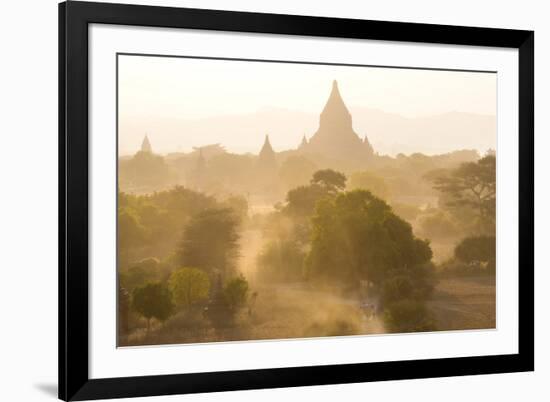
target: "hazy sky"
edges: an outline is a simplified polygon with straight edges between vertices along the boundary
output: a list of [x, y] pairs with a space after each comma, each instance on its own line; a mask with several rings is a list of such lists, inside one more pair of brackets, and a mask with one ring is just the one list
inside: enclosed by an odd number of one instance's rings
[[[375, 109], [408, 117], [422, 117], [451, 112], [465, 112], [488, 115], [496, 115], [496, 73], [482, 73], [315, 65], [154, 57], [119, 56], [119, 145], [121, 153], [133, 151], [146, 132], [153, 136], [158, 135], [164, 138], [163, 150], [167, 152], [170, 145], [159, 131], [166, 130], [167, 121], [201, 119], [220, 116], [248, 114], [271, 108], [281, 108], [318, 115], [324, 106], [330, 91], [332, 80], [337, 79], [344, 100], [350, 109], [361, 107]], [[190, 134], [174, 135], [174, 150], [189, 150], [198, 141]], [[244, 148], [241, 143], [233, 148], [232, 137], [223, 138], [223, 144], [228, 150]], [[268, 126], [258, 132], [259, 138], [269, 131]]]

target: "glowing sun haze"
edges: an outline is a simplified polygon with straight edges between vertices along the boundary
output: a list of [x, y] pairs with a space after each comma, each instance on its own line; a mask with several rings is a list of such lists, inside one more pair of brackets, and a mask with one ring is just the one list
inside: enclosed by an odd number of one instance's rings
[[[372, 113], [399, 127], [409, 121], [424, 121], [434, 116], [457, 112], [466, 114], [464, 119], [488, 119], [496, 124], [496, 108], [497, 74], [483, 73], [366, 67], [356, 67], [158, 57], [119, 56], [118, 64], [119, 128], [119, 154], [132, 154], [138, 149], [144, 134], [148, 134], [154, 150], [161, 153], [189, 150], [193, 147], [218, 142], [231, 152], [257, 152], [267, 132], [276, 150], [295, 148], [304, 134], [309, 137], [316, 131], [320, 112], [327, 100], [333, 80], [337, 80], [343, 98], [353, 117], [354, 127], [360, 135], [367, 133], [376, 150], [389, 154], [401, 151], [399, 147], [403, 140], [368, 123], [373, 120]], [[435, 148], [431, 137], [408, 138], [416, 144], [403, 145], [404, 151], [417, 149], [418, 152], [434, 153], [458, 146], [449, 138], [449, 144], [443, 134]], [[496, 144], [496, 132], [492, 132], [492, 125], [488, 124], [487, 134], [477, 142], [474, 138], [463, 146], [477, 149], [481, 151]], [[448, 131], [451, 120], [444, 118], [435, 118], [430, 129], [444, 133]], [[407, 118], [401, 123], [395, 123], [401, 118]]]

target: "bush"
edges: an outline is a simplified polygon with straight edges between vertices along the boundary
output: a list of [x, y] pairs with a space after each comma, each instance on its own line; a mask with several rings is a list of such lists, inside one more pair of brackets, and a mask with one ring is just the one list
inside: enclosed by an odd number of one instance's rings
[[424, 303], [410, 299], [402, 299], [389, 304], [384, 311], [384, 321], [387, 331], [395, 333], [431, 331], [436, 329], [435, 321], [429, 312], [428, 312]]
[[269, 243], [265, 246], [258, 258], [259, 274], [261, 279], [268, 281], [300, 281], [303, 277], [302, 271], [305, 254], [294, 240], [277, 240]]
[[149, 282], [153, 282], [160, 279], [159, 270], [158, 271], [159, 264], [158, 260], [154, 258], [148, 258], [135, 263], [131, 264], [128, 269], [121, 269], [119, 275], [120, 285], [128, 291], [130, 292], [139, 287]]
[[235, 309], [242, 306], [246, 303], [249, 289], [249, 285], [247, 281], [243, 276], [239, 276], [230, 280], [224, 287], [223, 291], [223, 295], [224, 301], [230, 309]]
[[481, 262], [488, 263], [491, 261], [495, 261], [496, 255], [496, 238], [493, 236], [478, 236], [476, 237], [469, 237], [462, 240], [456, 247], [454, 253], [456, 258], [464, 262], [468, 263]]
[[147, 319], [148, 327], [149, 329], [151, 319], [154, 318], [162, 322], [168, 319], [172, 314], [174, 310], [174, 306], [172, 302], [172, 296], [169, 289], [163, 284], [159, 282], [154, 283], [149, 283], [134, 290], [132, 294], [132, 309]]
[[208, 275], [202, 270], [195, 268], [189, 268], [185, 267], [176, 270], [171, 275], [169, 281], [169, 286], [175, 303], [178, 307], [183, 308], [187, 307], [199, 301], [206, 299], [208, 296], [210, 288], [210, 281]]

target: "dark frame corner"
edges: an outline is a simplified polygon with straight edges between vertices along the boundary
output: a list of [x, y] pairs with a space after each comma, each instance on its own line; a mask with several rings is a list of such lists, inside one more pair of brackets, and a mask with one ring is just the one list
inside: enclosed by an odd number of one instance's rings
[[[59, 4], [59, 396], [62, 400], [79, 400], [282, 387], [435, 377], [528, 371], [534, 370], [534, 32], [530, 31], [343, 19], [191, 9], [71, 1]], [[88, 25], [92, 23], [164, 27], [346, 38], [370, 39], [514, 48], [519, 52], [519, 255], [521, 266], [519, 274], [519, 354], [486, 356], [289, 368], [100, 379], [90, 379], [88, 373], [88, 58]]]

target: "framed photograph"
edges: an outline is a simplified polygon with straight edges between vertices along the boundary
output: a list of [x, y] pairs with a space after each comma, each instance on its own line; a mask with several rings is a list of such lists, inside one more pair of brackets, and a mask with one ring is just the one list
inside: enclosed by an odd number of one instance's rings
[[59, 398], [65, 401], [526, 371], [534, 370], [534, 162], [534, 32], [528, 31], [68, 1], [59, 6]]

